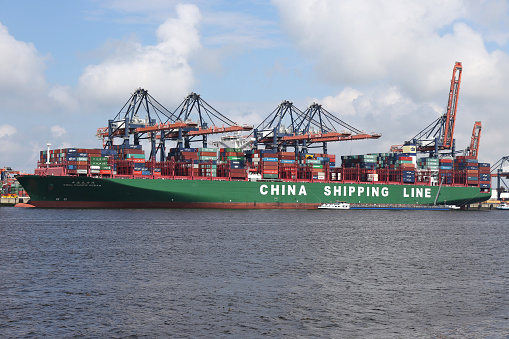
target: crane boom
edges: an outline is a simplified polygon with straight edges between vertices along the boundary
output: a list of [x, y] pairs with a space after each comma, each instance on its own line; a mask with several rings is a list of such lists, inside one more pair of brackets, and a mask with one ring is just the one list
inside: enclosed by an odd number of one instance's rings
[[480, 140], [482, 125], [480, 121], [476, 121], [474, 125], [472, 133], [470, 146], [468, 150], [468, 154], [467, 155], [475, 157], [476, 160], [478, 157], [479, 144]]
[[461, 80], [462, 68], [461, 62], [456, 62], [453, 70], [450, 90], [448, 104], [447, 109], [446, 124], [444, 134], [443, 149], [450, 149], [453, 144], [454, 131], [458, 99]]

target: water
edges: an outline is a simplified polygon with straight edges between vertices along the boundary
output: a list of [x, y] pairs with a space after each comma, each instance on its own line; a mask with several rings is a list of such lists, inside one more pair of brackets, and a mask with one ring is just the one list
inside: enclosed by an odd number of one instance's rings
[[2, 207], [0, 211], [0, 337], [75, 337], [98, 338], [155, 337], [254, 338], [268, 337], [381, 338], [509, 338], [509, 211], [316, 211], [154, 210], [59, 210], [25, 209]]

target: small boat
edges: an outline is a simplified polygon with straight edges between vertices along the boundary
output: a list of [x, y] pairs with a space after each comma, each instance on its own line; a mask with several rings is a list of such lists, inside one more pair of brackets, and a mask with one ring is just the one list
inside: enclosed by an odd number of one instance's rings
[[317, 208], [320, 209], [334, 209], [345, 210], [350, 209], [350, 204], [345, 202], [337, 202], [335, 203], [324, 203]]
[[500, 205], [496, 207], [496, 209], [505, 210], [509, 210], [509, 204], [508, 204], [504, 202], [503, 202], [499, 204]]

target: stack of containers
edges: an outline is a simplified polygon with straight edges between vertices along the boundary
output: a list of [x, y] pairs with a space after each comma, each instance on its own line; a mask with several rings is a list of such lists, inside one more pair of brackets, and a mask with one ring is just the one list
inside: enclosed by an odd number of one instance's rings
[[446, 184], [452, 184], [453, 182], [453, 159], [449, 157], [445, 158], [440, 158], [439, 161], [439, 167], [441, 179], [441, 183]]
[[133, 163], [133, 175], [139, 176], [146, 175], [150, 175], [150, 171], [145, 164], [145, 155], [143, 149], [131, 148], [124, 148], [120, 150], [119, 157], [129, 162]]
[[199, 156], [200, 156], [197, 148], [171, 148], [169, 154], [168, 153], [169, 158], [174, 160], [177, 161], [192, 162], [196, 160], [199, 160]]
[[243, 161], [230, 161], [229, 164], [229, 169], [230, 177], [232, 178], [241, 179], [245, 179], [247, 175], [247, 173], [245, 167], [245, 162]]
[[374, 169], [376, 168], [377, 158], [377, 154], [364, 154], [366, 155], [361, 155], [359, 156], [360, 164], [360, 168], [369, 169]]
[[77, 149], [77, 158], [76, 156], [77, 171], [76, 171], [78, 175], [81, 174], [88, 174], [88, 165], [89, 167], [88, 160], [89, 154], [88, 154], [86, 149]]
[[244, 154], [241, 148], [221, 148], [220, 151], [220, 160], [225, 162], [232, 161], [244, 161]]
[[427, 170], [434, 172], [438, 172], [439, 168], [439, 159], [437, 158], [422, 158], [418, 159], [417, 164], [418, 169]]
[[[381, 162], [386, 161], [386, 159], [378, 154], [370, 153], [372, 154], [359, 155], [341, 156], [342, 163], [344, 167], [349, 168], [353, 168], [357, 167], [365, 169], [374, 169], [379, 167]], [[332, 168], [332, 160], [330, 163]], [[335, 160], [334, 163], [335, 166]]]
[[260, 164], [262, 171], [262, 178], [267, 179], [275, 179], [279, 178], [279, 162], [278, 155], [276, 150], [256, 150], [260, 157]]
[[401, 169], [402, 177], [402, 183], [415, 183], [415, 173], [417, 160], [416, 153], [416, 149], [415, 145], [406, 145], [402, 149], [403, 153], [397, 155], [397, 159], [395, 163], [395, 169]]
[[403, 183], [415, 183], [416, 158], [412, 156], [405, 154], [400, 154], [397, 158], [395, 165], [395, 169], [401, 170], [401, 179]]
[[193, 170], [198, 167], [198, 176], [215, 177], [217, 176], [217, 148], [198, 148], [198, 160], [193, 160]]
[[90, 173], [93, 174], [111, 175], [111, 166], [108, 165], [108, 158], [106, 157], [97, 157], [93, 156], [95, 157], [90, 157]]
[[326, 162], [322, 160], [317, 159], [319, 158], [323, 158], [321, 159], [325, 158], [316, 156], [322, 154], [306, 154], [305, 156], [304, 165], [312, 167], [312, 179], [317, 180], [325, 180], [324, 162]]
[[278, 157], [280, 166], [279, 167], [280, 175], [282, 179], [296, 179], [297, 175], [296, 156], [294, 152], [278, 152]]
[[202, 161], [217, 161], [217, 148], [198, 148], [198, 152], [199, 160]]
[[454, 162], [454, 165], [457, 170], [465, 171], [466, 175], [467, 185], [473, 185], [477, 186], [479, 183], [479, 165], [477, 159], [472, 156], [457, 156]]
[[67, 165], [67, 173], [73, 175], [77, 174], [77, 158], [78, 154], [77, 153], [77, 149], [73, 148], [68, 148], [65, 153], [65, 157]]
[[479, 184], [480, 188], [485, 189], [490, 189], [491, 187], [491, 183], [490, 164], [488, 163], [479, 163]]

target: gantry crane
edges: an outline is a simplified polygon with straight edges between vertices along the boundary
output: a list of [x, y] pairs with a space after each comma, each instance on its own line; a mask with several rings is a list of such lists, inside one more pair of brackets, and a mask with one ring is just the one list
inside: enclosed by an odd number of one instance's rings
[[[224, 116], [208, 104], [195, 93], [189, 94], [174, 112], [170, 112], [149, 95], [147, 90], [139, 88], [133, 93], [131, 97], [114, 119], [109, 120], [108, 127], [98, 129], [97, 136], [103, 139], [104, 148], [112, 148], [114, 138], [123, 138], [122, 147], [131, 147], [131, 135], [133, 139], [133, 145], [137, 147], [142, 139], [150, 139], [151, 147], [150, 159], [155, 160], [157, 153], [160, 152], [160, 161], [165, 161], [165, 140], [175, 140], [178, 148], [190, 147], [191, 142], [201, 141], [203, 146], [207, 148], [207, 135], [237, 131], [252, 131], [252, 126], [240, 126]], [[147, 114], [147, 118], [142, 120], [139, 116], [142, 111]], [[214, 119], [221, 123], [222, 127], [216, 126]]]
[[[462, 66], [461, 62], [456, 62], [453, 69], [446, 114], [445, 113], [410, 140], [405, 142], [405, 145], [415, 145], [418, 152], [429, 152], [431, 157], [435, 154], [438, 155], [440, 151], [450, 151], [451, 154], [454, 154], [455, 146], [454, 132], [458, 101], [462, 70]], [[401, 145], [395, 145], [391, 147], [391, 151], [401, 152]]]
[[[500, 200], [500, 196], [502, 192], [505, 192], [509, 190], [509, 186], [505, 182], [503, 179], [509, 179], [509, 156], [505, 156], [500, 159], [493, 165], [491, 167], [491, 177], [497, 177], [497, 199]], [[502, 183], [505, 187], [505, 188], [501, 186]]]
[[[381, 134], [372, 133], [368, 134], [361, 131], [344, 122], [326, 110], [321, 105], [314, 103], [309, 106], [304, 113], [292, 104], [294, 103], [285, 100], [252, 132], [255, 139], [255, 148], [260, 144], [265, 144], [266, 148], [277, 149], [282, 151], [286, 151], [288, 147], [293, 147], [296, 153], [300, 152], [307, 153], [308, 147], [323, 147], [323, 153], [327, 153], [327, 142], [366, 139], [375, 139], [380, 138]], [[338, 132], [333, 124], [340, 125], [347, 130]], [[320, 142], [321, 146], [314, 146], [312, 145]]]

